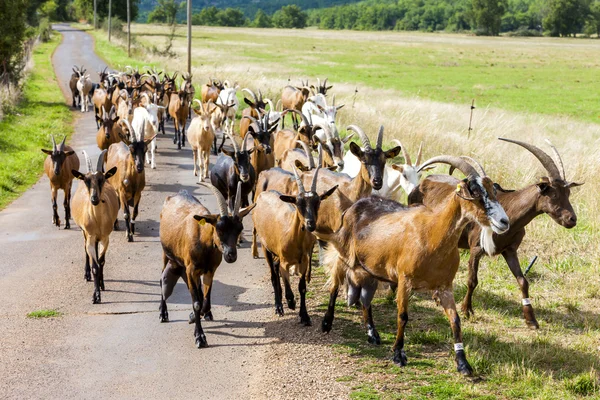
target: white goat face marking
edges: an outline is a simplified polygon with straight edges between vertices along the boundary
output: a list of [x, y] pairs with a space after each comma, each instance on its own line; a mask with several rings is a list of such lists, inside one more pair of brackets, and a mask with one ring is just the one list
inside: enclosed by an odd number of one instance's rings
[[[477, 177], [476, 182], [480, 187], [483, 197], [482, 199], [487, 216], [491, 226], [490, 227], [492, 231], [498, 234], [502, 234], [508, 230], [511, 224], [503, 222], [509, 220], [507, 215], [505, 211], [497, 200], [494, 201], [490, 200], [487, 191], [483, 185], [482, 177]], [[483, 226], [482, 231], [483, 233]]]

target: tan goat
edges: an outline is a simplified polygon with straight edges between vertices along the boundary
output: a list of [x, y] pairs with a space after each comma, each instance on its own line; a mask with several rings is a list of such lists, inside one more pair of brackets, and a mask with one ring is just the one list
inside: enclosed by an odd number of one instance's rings
[[45, 158], [44, 166], [44, 170], [50, 181], [53, 214], [52, 223], [60, 228], [60, 219], [57, 210], [57, 196], [59, 190], [64, 190], [65, 223], [65, 229], [70, 229], [71, 205], [71, 192], [72, 182], [74, 177], [71, 171], [79, 169], [79, 160], [72, 148], [65, 145], [66, 135], [63, 139], [59, 146], [56, 144], [54, 136], [52, 135], [53, 150], [48, 150], [42, 149], [42, 151], [49, 156]]
[[[194, 176], [198, 176], [198, 183], [204, 179], [208, 178], [210, 149], [215, 137], [211, 122], [211, 113], [218, 109], [216, 107], [209, 111], [209, 106], [213, 102], [209, 100], [208, 104], [201, 103], [197, 98], [193, 101], [200, 104], [200, 110], [193, 109], [197, 116], [193, 118], [188, 128], [188, 139], [193, 152]], [[197, 171], [197, 166], [199, 166], [200, 172]]]
[[[104, 173], [103, 171], [104, 157], [107, 150], [103, 150], [98, 158], [96, 170], [94, 171], [87, 153], [83, 152], [86, 160], [88, 174], [84, 174], [73, 168], [72, 173], [76, 178], [81, 180], [72, 201], [73, 217], [76, 224], [81, 228], [84, 238], [86, 256], [85, 279], [90, 282], [93, 272], [94, 284], [93, 304], [101, 303], [100, 290], [105, 290], [103, 271], [105, 263], [105, 258], [109, 243], [109, 236], [113, 229], [113, 225], [118, 213], [119, 203], [116, 191], [107, 181], [116, 171], [116, 166]], [[102, 244], [102, 252], [99, 254], [99, 244]], [[92, 262], [90, 269], [90, 257]]]

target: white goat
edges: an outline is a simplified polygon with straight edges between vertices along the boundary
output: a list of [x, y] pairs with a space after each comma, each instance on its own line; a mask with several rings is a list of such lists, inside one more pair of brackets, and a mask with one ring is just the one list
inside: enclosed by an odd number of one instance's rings
[[[392, 142], [401, 147], [403, 155], [405, 159], [405, 164], [398, 164], [386, 165], [384, 169], [383, 184], [381, 190], [373, 190], [373, 194], [396, 201], [400, 201], [401, 196], [400, 189], [402, 188], [407, 195], [419, 184], [422, 172], [417, 172], [421, 161], [423, 143], [420, 144], [415, 165], [413, 165], [408, 152], [398, 139], [393, 139]], [[344, 169], [341, 171], [352, 177], [356, 176], [360, 170], [361, 164], [358, 158], [349, 151], [344, 157]], [[430, 167], [425, 167], [424, 170], [430, 169]]]
[[233, 87], [229, 87], [221, 91], [217, 100], [216, 105], [223, 111], [224, 115], [224, 133], [233, 136], [233, 128], [235, 123], [235, 119], [239, 106], [239, 102], [236, 96], [236, 90], [238, 86]]
[[[142, 93], [142, 97], [146, 99], [144, 106], [148, 114], [145, 128], [145, 132], [148, 132], [148, 135], [158, 134], [158, 126], [159, 122], [158, 115], [159, 110], [163, 110], [166, 108], [164, 106], [160, 106], [150, 101], [150, 97], [146, 92]], [[150, 155], [146, 151], [145, 159], [147, 164], [151, 164], [151, 168], [154, 169], [156, 168], [155, 160], [155, 156], [157, 145], [156, 140], [157, 142], [156, 135], [150, 145]]]
[[79, 93], [81, 104], [81, 112], [88, 112], [88, 107], [91, 102], [90, 94], [92, 87], [92, 83], [89, 78], [89, 74], [85, 74], [80, 76], [77, 82], [77, 89]]

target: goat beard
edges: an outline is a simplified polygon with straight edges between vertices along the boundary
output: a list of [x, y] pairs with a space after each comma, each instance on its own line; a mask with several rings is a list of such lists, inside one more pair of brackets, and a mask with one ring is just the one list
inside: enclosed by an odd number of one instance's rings
[[494, 255], [496, 250], [495, 245], [493, 238], [493, 232], [492, 228], [488, 226], [489, 227], [481, 227], [480, 239], [480, 243], [486, 253], [491, 256]]

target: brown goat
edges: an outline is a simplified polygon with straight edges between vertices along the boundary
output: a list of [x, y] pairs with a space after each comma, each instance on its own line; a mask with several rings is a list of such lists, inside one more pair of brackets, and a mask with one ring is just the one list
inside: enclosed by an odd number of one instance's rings
[[[289, 86], [285, 86], [282, 92], [281, 98], [283, 109], [296, 110], [301, 113], [303, 104], [306, 102], [311, 93], [310, 88], [306, 85], [299, 87]], [[298, 121], [296, 115], [292, 113], [292, 117], [294, 124], [294, 129], [298, 129]]]
[[220, 91], [224, 89], [224, 87], [221, 81], [210, 79], [209, 78], [209, 82], [201, 86], [201, 101], [206, 104], [210, 99], [214, 104], [217, 101]]
[[[215, 137], [211, 122], [211, 113], [219, 108], [213, 108], [209, 112], [209, 106], [212, 102], [206, 105], [202, 103], [197, 99], [193, 99], [200, 104], [200, 110], [193, 109], [197, 116], [193, 118], [188, 128], [188, 137], [190, 145], [192, 149], [194, 168], [194, 176], [198, 176], [198, 182], [201, 182], [203, 179], [208, 178], [210, 149]], [[200, 172], [198, 174], [197, 167], [199, 165]]]
[[299, 115], [302, 121], [296, 131], [288, 129], [283, 129], [276, 132], [274, 136], [274, 143], [273, 147], [275, 160], [277, 164], [282, 159], [283, 154], [286, 150], [296, 148], [297, 146], [297, 141], [301, 141], [311, 146], [313, 145], [313, 132], [315, 128], [305, 115], [295, 110], [285, 110], [282, 115], [282, 119], [289, 111], [294, 115]]
[[72, 148], [65, 145], [66, 135], [63, 139], [59, 146], [56, 144], [54, 136], [52, 135], [53, 150], [48, 150], [42, 149], [42, 152], [48, 155], [45, 160], [44, 165], [44, 170], [49, 179], [50, 183], [53, 212], [52, 223], [60, 228], [60, 219], [58, 214], [57, 197], [59, 190], [64, 190], [65, 223], [65, 229], [70, 229], [71, 207], [71, 192], [72, 182], [74, 177], [71, 171], [79, 169], [79, 160]]
[[[458, 244], [459, 248], [470, 250], [467, 291], [462, 303], [462, 311], [468, 318], [473, 314], [472, 297], [478, 282], [477, 276], [480, 259], [487, 254], [492, 256], [501, 254], [515, 277], [521, 290], [522, 300], [522, 310], [527, 326], [533, 329], [539, 328], [529, 296], [529, 284], [522, 272], [517, 252], [526, 232], [525, 228], [537, 215], [547, 214], [557, 223], [569, 229], [576, 226], [577, 218], [569, 200], [571, 188], [583, 184], [567, 181], [562, 162], [557, 150], [551, 145], [561, 167], [560, 172], [552, 158], [536, 146], [524, 142], [500, 138], [502, 140], [522, 146], [533, 154], [542, 164], [549, 175], [541, 178], [539, 182], [515, 191], [506, 191], [496, 184], [498, 201], [506, 211], [510, 221], [510, 229], [502, 234], [487, 232], [479, 226], [470, 224], [465, 228]], [[435, 186], [435, 176], [426, 179], [409, 197], [408, 201], [422, 203], [430, 207], [435, 205], [439, 201], [436, 193], [430, 190], [424, 190], [423, 185]], [[475, 162], [474, 167], [480, 167]]]
[[256, 209], [253, 214], [254, 227], [261, 243], [271, 274], [271, 279], [275, 295], [275, 303], [276, 313], [282, 317], [284, 313], [282, 302], [282, 293], [280, 277], [280, 273], [284, 276], [285, 294], [288, 306], [291, 310], [295, 309], [296, 304], [290, 284], [290, 269], [295, 266], [295, 274], [301, 276], [298, 288], [301, 299], [299, 315], [301, 323], [308, 327], [312, 324], [307, 312], [305, 299], [306, 293], [307, 273], [309, 269], [311, 256], [316, 238], [310, 233], [316, 229], [316, 220], [321, 202], [325, 200], [336, 190], [337, 185], [320, 195], [316, 191], [319, 168], [316, 169], [309, 192], [305, 191], [302, 181], [294, 170], [295, 180], [298, 187], [297, 194], [292, 196], [273, 191], [262, 192], [258, 197], [256, 203]]
[[173, 118], [175, 130], [175, 134], [172, 142], [177, 145], [178, 149], [181, 149], [185, 144], [185, 127], [187, 118], [189, 113], [188, 98], [187, 93], [183, 90], [177, 91], [171, 91], [169, 94], [169, 102], [168, 109], [169, 115]]
[[226, 201], [218, 190], [210, 184], [201, 184], [210, 188], [216, 197], [219, 208], [219, 214], [213, 214], [194, 197], [182, 190], [177, 195], [166, 197], [160, 216], [160, 238], [163, 251], [163, 269], [160, 282], [161, 287], [160, 322], [167, 322], [169, 318], [166, 302], [180, 277], [185, 281], [192, 299], [195, 343], [198, 348], [209, 346], [201, 325], [202, 315], [207, 320], [213, 320], [211, 309], [211, 292], [214, 275], [223, 257], [228, 264], [237, 261], [237, 243], [243, 228], [242, 219], [253, 209], [254, 204], [240, 211], [241, 190], [238, 186], [234, 209], [231, 215], [228, 214]]
[[[408, 317], [408, 300], [412, 290], [431, 290], [435, 300], [441, 304], [450, 322], [454, 338], [457, 369], [461, 374], [472, 375], [472, 369], [465, 356], [459, 318], [455, 307], [452, 284], [460, 259], [457, 245], [463, 229], [470, 221], [501, 233], [509, 228], [508, 217], [495, 197], [493, 182], [486, 176], [480, 176], [470, 164], [458, 157], [440, 156], [424, 162], [423, 167], [435, 163], [447, 163], [462, 171], [468, 177], [462, 181], [456, 179], [448, 180], [449, 193], [434, 209], [425, 206], [407, 207], [393, 201], [374, 196], [360, 200], [350, 207], [343, 216], [340, 229], [332, 234], [316, 235], [329, 243], [326, 259], [331, 268], [330, 278], [331, 286], [329, 307], [322, 324], [322, 330], [328, 332], [332, 326], [335, 301], [339, 287], [345, 279], [348, 270], [365, 271], [374, 278], [397, 283], [398, 330], [394, 347], [394, 362], [403, 367], [408, 363], [404, 350], [404, 332]], [[373, 294], [366, 298], [361, 298], [368, 329], [370, 341], [379, 341], [372, 319], [370, 302]], [[395, 239], [396, 246], [381, 246], [391, 238]]]
[[106, 113], [106, 109], [102, 105], [102, 116], [100, 120], [100, 128], [97, 133], [96, 138], [98, 147], [102, 150], [107, 150], [111, 144], [120, 142], [121, 140], [120, 135], [123, 133], [121, 127], [118, 123], [119, 118], [116, 114], [114, 104], [108, 113]]
[[[154, 138], [156, 134], [149, 138], [144, 138], [145, 123], [140, 124], [141, 129], [134, 130], [128, 121], [124, 121], [130, 132], [131, 140], [125, 136], [121, 135], [123, 142], [115, 143], [109, 147], [107, 161], [107, 168], [117, 167], [117, 172], [108, 180], [117, 190], [123, 211], [126, 227], [126, 236], [128, 241], [132, 243], [135, 230], [135, 221], [138, 214], [138, 207], [145, 184], [144, 158], [148, 145]], [[136, 117], [135, 114], [147, 112], [144, 108], [140, 107], [135, 109], [134, 114], [134, 125]], [[115, 217], [114, 224], [116, 230], [118, 227], [118, 222]], [[130, 219], [130, 207], [133, 207], [133, 214]]]
[[[113, 229], [113, 225], [118, 213], [119, 203], [116, 191], [107, 181], [116, 171], [116, 166], [104, 173], [103, 167], [106, 150], [103, 150], [98, 158], [96, 170], [94, 172], [90, 159], [84, 151], [88, 173], [84, 174], [73, 168], [72, 172], [74, 177], [81, 180], [72, 201], [73, 217], [75, 222], [83, 232], [86, 256], [85, 279], [90, 282], [93, 272], [94, 284], [93, 304], [101, 303], [100, 290], [105, 290], [103, 270], [105, 263], [105, 257], [109, 243], [109, 236]], [[99, 254], [99, 244], [102, 244], [102, 252]], [[90, 257], [92, 262], [90, 269]]]

